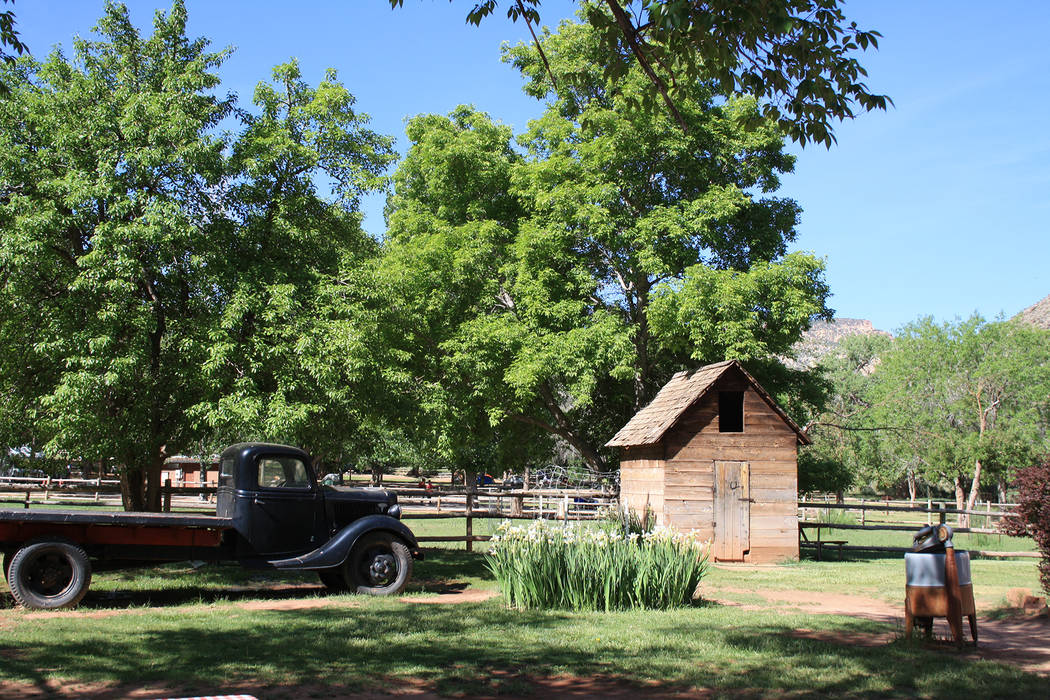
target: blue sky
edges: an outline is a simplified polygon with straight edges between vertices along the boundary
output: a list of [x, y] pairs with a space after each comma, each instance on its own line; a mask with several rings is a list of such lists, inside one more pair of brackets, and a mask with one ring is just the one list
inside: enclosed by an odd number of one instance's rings
[[[878, 328], [892, 330], [926, 313], [945, 320], [977, 311], [987, 317], [1012, 314], [1050, 294], [1050, 53], [1045, 49], [1050, 23], [1050, 3], [892, 0], [857, 0], [845, 3], [846, 14], [862, 27], [881, 31], [880, 51], [863, 55], [871, 90], [891, 95], [896, 107], [837, 126], [837, 146], [800, 149], [795, 173], [784, 176], [781, 195], [797, 198], [804, 210], [796, 247], [826, 257], [833, 307], [839, 316], [871, 319]], [[405, 7], [392, 11], [387, 0], [254, 0], [188, 0], [191, 35], [209, 37], [215, 47], [233, 46], [236, 50], [221, 71], [225, 90], [235, 92], [246, 107], [256, 84], [278, 63], [298, 57], [307, 80], [317, 83], [326, 67], [335, 67], [377, 131], [398, 136], [402, 152], [404, 119], [422, 112], [446, 113], [460, 103], [473, 104], [521, 132], [543, 106], [522, 93], [517, 73], [499, 61], [501, 42], [528, 40], [527, 28], [497, 15], [476, 28], [463, 22], [472, 0], [405, 0]], [[58, 43], [70, 52], [73, 35], [87, 35], [102, 11], [102, 0], [18, 0], [14, 6], [22, 38], [40, 58]], [[129, 1], [135, 23], [147, 29], [155, 9], [170, 6], [155, 0]], [[563, 0], [543, 0], [545, 24], [572, 14], [575, 3]], [[366, 229], [382, 233], [381, 197], [366, 203]]]

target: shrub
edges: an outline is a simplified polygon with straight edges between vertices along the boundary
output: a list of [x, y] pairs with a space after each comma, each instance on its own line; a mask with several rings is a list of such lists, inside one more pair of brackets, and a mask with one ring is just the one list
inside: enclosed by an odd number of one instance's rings
[[635, 608], [671, 608], [690, 604], [707, 567], [708, 546], [691, 535], [660, 526], [644, 534], [626, 534], [612, 528], [558, 527], [535, 521], [527, 527], [504, 522], [492, 541], [486, 561], [510, 605], [521, 609], [621, 610]]
[[1040, 464], [1023, 469], [1017, 473], [1014, 484], [1018, 491], [1018, 506], [1011, 516], [1004, 518], [1002, 528], [1007, 534], [1017, 536], [1032, 536], [1042, 556], [1039, 567], [1041, 583], [1045, 592], [1050, 596], [1050, 456]]

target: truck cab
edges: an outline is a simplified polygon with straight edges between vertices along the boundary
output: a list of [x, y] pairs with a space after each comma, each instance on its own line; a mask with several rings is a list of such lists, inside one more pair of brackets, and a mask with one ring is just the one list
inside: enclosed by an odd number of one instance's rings
[[[374, 593], [392, 583], [374, 575], [371, 565], [375, 556], [384, 556], [393, 569], [411, 568], [411, 559], [400, 562], [398, 554], [403, 548], [412, 559], [422, 557], [417, 541], [409, 529], [400, 522], [401, 511], [396, 495], [382, 489], [320, 485], [308, 453], [295, 447], [264, 443], [240, 443], [229, 447], [221, 454], [216, 516], [230, 520], [236, 533], [235, 555], [244, 565], [290, 569], [316, 569], [325, 583], [333, 588], [352, 588]], [[362, 537], [371, 541], [385, 541], [364, 564], [366, 571], [347, 570], [347, 562]], [[405, 577], [395, 589], [403, 588]]]

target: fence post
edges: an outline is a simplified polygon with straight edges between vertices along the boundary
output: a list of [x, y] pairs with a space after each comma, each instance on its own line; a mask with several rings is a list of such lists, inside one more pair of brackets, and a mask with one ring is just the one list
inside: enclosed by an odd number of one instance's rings
[[927, 526], [932, 525], [932, 499], [928, 498], [927, 501]]
[[171, 512], [171, 496], [172, 482], [170, 478], [166, 478], [164, 483], [163, 492], [163, 512]]
[[44, 500], [46, 503], [49, 499], [49, 495], [51, 486], [51, 477], [47, 476], [43, 485], [44, 487]]
[[472, 523], [473, 519], [472, 515], [473, 505], [473, 493], [469, 490], [466, 497], [465, 511], [466, 509], [466, 551], [471, 552], [473, 551], [473, 543], [471, 539], [473, 535], [472, 528]]
[[24, 509], [29, 509], [30, 507], [30, 499], [31, 493], [28, 489], [25, 493]]
[[938, 503], [939, 519], [939, 524], [945, 524], [946, 518], [945, 507], [944, 503]]
[[863, 497], [860, 504], [861, 512], [861, 518], [860, 523], [863, 527], [865, 525], [866, 515], [865, 500]]
[[523, 505], [524, 495], [513, 495], [511, 503], [511, 510], [510, 514], [512, 517], [517, 516], [522, 516], [524, 508]]

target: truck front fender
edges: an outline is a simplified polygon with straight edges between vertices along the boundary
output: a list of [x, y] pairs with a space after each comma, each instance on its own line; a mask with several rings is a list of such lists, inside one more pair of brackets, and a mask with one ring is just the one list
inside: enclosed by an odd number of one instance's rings
[[398, 520], [390, 516], [377, 514], [363, 517], [344, 527], [323, 545], [312, 551], [301, 556], [278, 560], [269, 561], [267, 565], [280, 569], [326, 569], [340, 566], [347, 558], [354, 545], [361, 536], [374, 531], [388, 531], [404, 540], [415, 558], [423, 558], [419, 551], [418, 542], [409, 528]]

